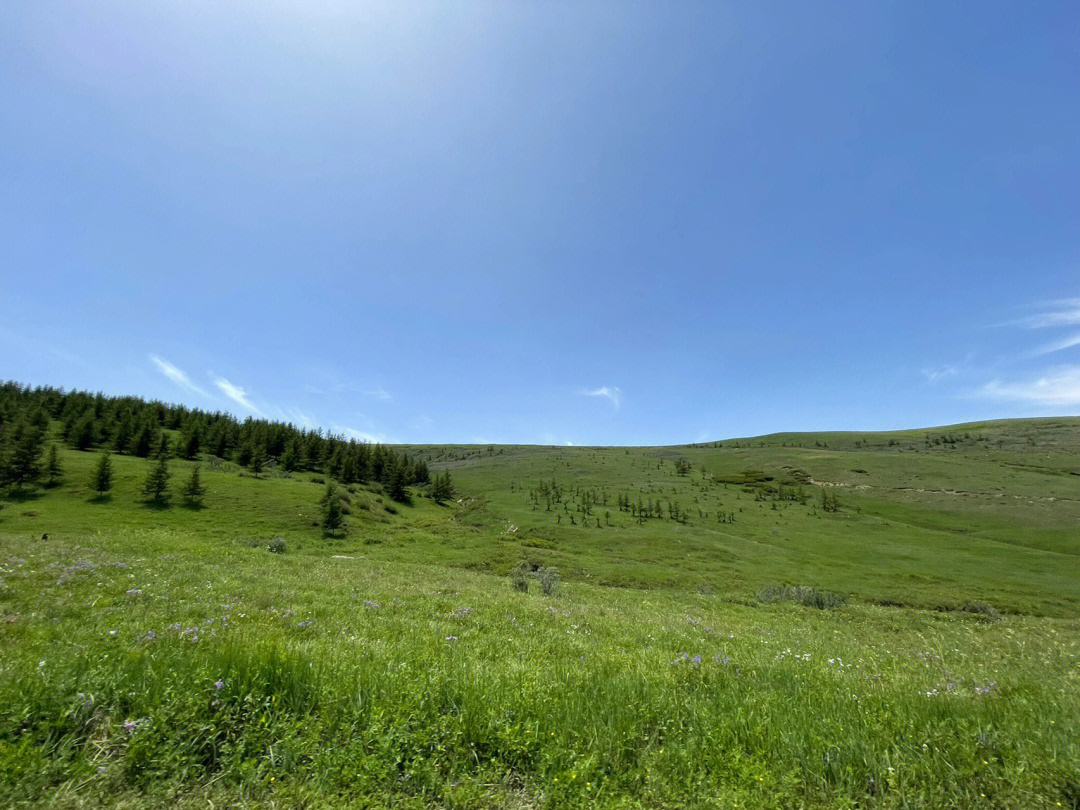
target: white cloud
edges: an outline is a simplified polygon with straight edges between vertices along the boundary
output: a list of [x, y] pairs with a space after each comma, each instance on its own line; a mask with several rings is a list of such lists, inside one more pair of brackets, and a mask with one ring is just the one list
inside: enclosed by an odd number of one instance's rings
[[243, 388], [234, 384], [222, 377], [215, 377], [214, 381], [216, 385], [226, 397], [258, 416], [265, 417], [265, 414], [251, 401]]
[[355, 440], [374, 444], [390, 444], [397, 443], [387, 439], [386, 435], [380, 434], [375, 434], [365, 431], [358, 430], [350, 427], [338, 425], [332, 425], [332, 431], [337, 434], [342, 435]]
[[208, 398], [213, 398], [207, 392], [192, 382], [185, 372], [174, 365], [158, 356], [151, 354], [149, 357], [163, 375], [178, 385], [191, 391]]
[[980, 394], [991, 398], [1026, 402], [1045, 406], [1066, 407], [1080, 406], [1080, 366], [1063, 366], [1044, 373], [1040, 376], [1024, 381], [1004, 382], [1000, 380], [994, 380], [980, 388]]
[[374, 390], [369, 390], [365, 392], [367, 395], [375, 397], [383, 401], [391, 401], [393, 396], [381, 386]]
[[949, 377], [956, 376], [959, 372], [955, 366], [944, 366], [935, 368], [926, 368], [922, 369], [922, 373], [929, 382], [935, 382]]
[[622, 392], [618, 387], [603, 386], [593, 390], [587, 390], [581, 393], [586, 396], [601, 397], [609, 399], [613, 404], [615, 408], [619, 408], [621, 404]]
[[272, 409], [274, 415], [282, 421], [291, 423], [294, 425], [302, 428], [311, 429], [317, 427], [317, 422], [314, 416], [305, 412], [298, 408], [289, 408], [283, 409], [277, 406], [273, 406]]
[[1032, 352], [1032, 356], [1039, 356], [1071, 348], [1080, 345], [1080, 332], [1057, 341], [1043, 345]]
[[1022, 321], [1021, 323], [1029, 328], [1040, 328], [1070, 326], [1080, 325], [1080, 299], [1062, 299], [1052, 303], [1052, 308]]

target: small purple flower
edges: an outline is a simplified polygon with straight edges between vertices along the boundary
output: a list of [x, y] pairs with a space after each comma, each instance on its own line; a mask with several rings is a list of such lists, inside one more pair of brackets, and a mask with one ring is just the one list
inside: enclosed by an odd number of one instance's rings
[[691, 661], [691, 663], [695, 665], [699, 665], [701, 662], [702, 658], [700, 654], [694, 657]]
[[219, 691], [223, 689], [225, 685], [223, 680], [220, 679], [215, 682], [214, 686], [215, 690]]
[[129, 734], [134, 734], [138, 728], [138, 724], [136, 721], [128, 719], [130, 720], [125, 721], [123, 725], [124, 730]]
[[313, 620], [308, 620], [300, 621], [297, 626], [300, 628], [308, 628], [313, 624]]

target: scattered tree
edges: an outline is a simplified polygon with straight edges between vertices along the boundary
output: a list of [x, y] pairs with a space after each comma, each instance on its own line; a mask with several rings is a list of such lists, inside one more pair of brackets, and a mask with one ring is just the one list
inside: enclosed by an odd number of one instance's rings
[[58, 482], [62, 475], [62, 467], [59, 460], [58, 453], [58, 449], [55, 443], [50, 445], [50, 447], [45, 470], [49, 487], [55, 486]]
[[103, 495], [111, 490], [112, 484], [112, 473], [111, 456], [108, 451], [103, 451], [100, 456], [95, 471], [92, 483], [93, 488], [99, 495]]
[[343, 513], [340, 495], [337, 487], [332, 480], [328, 480], [326, 489], [322, 499], [323, 516], [322, 525], [325, 532], [329, 534], [334, 534], [341, 528], [343, 521]]
[[187, 482], [182, 489], [182, 494], [186, 502], [189, 506], [196, 507], [201, 506], [206, 490], [205, 486], [201, 484], [200, 473], [200, 467], [196, 465], [192, 467], [191, 474]]
[[168, 481], [170, 477], [167, 454], [159, 453], [153, 467], [149, 471], [143, 487], [143, 493], [150, 500], [157, 503], [164, 503], [168, 497]]
[[256, 480], [264, 469], [266, 462], [266, 456], [265, 452], [261, 446], [257, 446], [252, 450], [249, 464], [250, 468]]

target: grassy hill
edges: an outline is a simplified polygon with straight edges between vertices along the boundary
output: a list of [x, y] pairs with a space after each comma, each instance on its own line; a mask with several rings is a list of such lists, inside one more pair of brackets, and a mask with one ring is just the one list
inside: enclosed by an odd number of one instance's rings
[[[146, 505], [139, 494], [150, 460], [114, 455], [115, 488], [96, 499], [89, 483], [98, 454], [62, 448], [60, 486], [8, 493], [0, 507], [0, 796], [7, 805], [104, 806], [262, 804], [326, 806], [642, 806], [1079, 807], [1080, 787], [1080, 418], [981, 423], [892, 433], [785, 434], [679, 447], [416, 446], [403, 449], [452, 476], [460, 500], [440, 506], [415, 487], [407, 503], [393, 502], [378, 484], [349, 486], [345, 532], [327, 537], [318, 526], [322, 476], [270, 467], [259, 479], [230, 461], [202, 457], [205, 507]], [[531, 579], [521, 593], [508, 575], [556, 566], [563, 581], [549, 597]], [[171, 460], [175, 485], [193, 462]], [[266, 550], [273, 538], [283, 539], [284, 554]]]

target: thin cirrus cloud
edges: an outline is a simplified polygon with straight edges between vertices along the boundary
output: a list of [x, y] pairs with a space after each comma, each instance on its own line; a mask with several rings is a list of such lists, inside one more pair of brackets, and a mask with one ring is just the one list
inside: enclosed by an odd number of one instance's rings
[[212, 398], [210, 394], [194, 383], [191, 380], [185, 372], [171, 363], [156, 355], [150, 355], [150, 359], [162, 374], [176, 384], [188, 390], [208, 398]]
[[582, 392], [585, 396], [606, 398], [613, 404], [615, 408], [620, 408], [622, 397], [622, 391], [617, 387], [602, 386], [598, 388]]
[[349, 427], [334, 424], [331, 429], [335, 433], [362, 442], [374, 444], [392, 444], [396, 442], [389, 441], [383, 434], [375, 434]]
[[227, 398], [248, 410], [258, 416], [265, 416], [262, 410], [255, 405], [250, 399], [246, 391], [241, 387], [234, 384], [222, 377], [215, 377], [214, 380], [216, 386]]
[[1030, 356], [1040, 356], [1072, 348], [1076, 346], [1080, 346], [1080, 332], [1061, 339], [1044, 345], [1039, 347], [1032, 352]]
[[1020, 323], [1026, 327], [1036, 329], [1054, 327], [1076, 326], [1080, 325], [1080, 299], [1074, 298], [1072, 299], [1060, 299], [1053, 302], [1048, 309], [1033, 316], [1024, 319]]
[[1049, 407], [1071, 407], [1080, 406], [1080, 366], [1070, 365], [1056, 368], [1025, 380], [1015, 381], [1003, 381], [996, 379], [979, 389], [982, 395], [989, 398], [1022, 402]]
[[365, 392], [367, 395], [372, 396], [383, 401], [392, 401], [392, 395], [381, 386], [378, 388], [373, 390], [369, 390]]
[[933, 368], [923, 368], [922, 373], [928, 382], [936, 382], [943, 379], [957, 375], [960, 371], [954, 366], [942, 366]]

